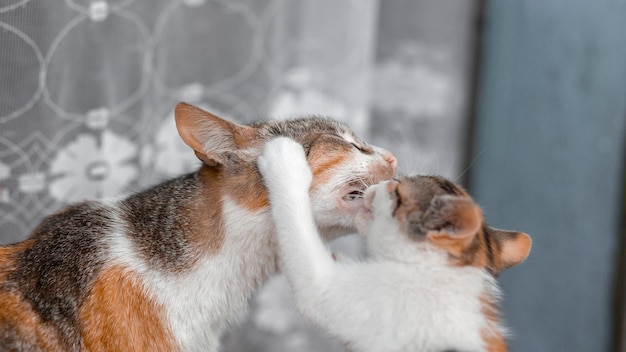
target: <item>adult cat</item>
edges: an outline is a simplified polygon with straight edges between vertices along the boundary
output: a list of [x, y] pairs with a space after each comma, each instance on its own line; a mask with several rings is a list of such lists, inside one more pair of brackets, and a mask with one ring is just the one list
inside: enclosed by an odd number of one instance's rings
[[378, 352], [506, 351], [503, 329], [498, 321], [496, 302], [499, 292], [494, 275], [503, 269], [522, 262], [530, 252], [531, 240], [527, 234], [493, 229], [485, 224], [480, 209], [463, 189], [444, 178], [425, 176], [402, 177], [398, 180], [384, 181], [367, 189], [364, 196], [365, 205], [358, 213], [356, 222], [359, 233], [365, 236], [371, 259], [363, 262], [335, 261], [318, 236], [308, 193], [312, 176], [301, 145], [287, 138], [277, 138], [267, 144], [258, 164], [267, 186], [284, 270], [292, 288], [296, 303], [301, 313], [345, 342], [351, 350]]
[[46, 218], [24, 242], [0, 248], [0, 350], [23, 351], [218, 351], [220, 333], [245, 306], [247, 297], [276, 271], [277, 249], [267, 194], [255, 161], [265, 142], [279, 136], [290, 136], [305, 145], [314, 175], [311, 190], [315, 218], [324, 237], [328, 239], [354, 231], [356, 213], [362, 204], [359, 194], [367, 185], [393, 177], [397, 162], [390, 152], [365, 144], [345, 125], [328, 119], [316, 118], [263, 122], [247, 126], [232, 123], [187, 104], [179, 104], [175, 112], [177, 127], [182, 138], [204, 163], [197, 172], [177, 178], [124, 199], [113, 201], [90, 201], [70, 206]]

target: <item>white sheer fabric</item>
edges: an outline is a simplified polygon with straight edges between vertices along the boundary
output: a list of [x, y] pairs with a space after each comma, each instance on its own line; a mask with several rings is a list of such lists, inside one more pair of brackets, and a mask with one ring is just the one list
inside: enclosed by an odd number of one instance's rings
[[[396, 152], [403, 171], [443, 174], [455, 178], [462, 172], [469, 82], [473, 55], [475, 3], [450, 0], [387, 1], [357, 0], [0, 0], [0, 244], [24, 239], [42, 217], [72, 201], [121, 195], [197, 168], [199, 164], [192, 152], [179, 140], [173, 121], [173, 106], [180, 101], [191, 102], [224, 117], [244, 123], [261, 119], [320, 114], [343, 120], [367, 140]], [[275, 279], [252, 301], [252, 314], [244, 318], [242, 327], [225, 337], [226, 351], [329, 351], [341, 349], [337, 343], [312, 332], [284, 302], [290, 300], [281, 279]]]

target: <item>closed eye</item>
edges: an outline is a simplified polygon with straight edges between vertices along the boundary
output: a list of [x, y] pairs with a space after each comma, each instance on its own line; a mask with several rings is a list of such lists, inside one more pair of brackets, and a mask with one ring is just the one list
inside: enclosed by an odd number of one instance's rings
[[360, 146], [355, 143], [350, 143], [351, 145], [360, 151], [364, 151], [363, 150]]
[[351, 145], [361, 152], [368, 155], [373, 153], [373, 151], [371, 148], [360, 145], [352, 142]]

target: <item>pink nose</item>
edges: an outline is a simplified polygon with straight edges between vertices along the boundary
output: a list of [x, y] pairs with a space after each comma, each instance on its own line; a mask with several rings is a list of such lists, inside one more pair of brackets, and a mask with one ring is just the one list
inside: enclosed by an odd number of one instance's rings
[[398, 163], [396, 158], [391, 152], [385, 151], [382, 154], [383, 159], [389, 163], [393, 170], [394, 175], [396, 172]]

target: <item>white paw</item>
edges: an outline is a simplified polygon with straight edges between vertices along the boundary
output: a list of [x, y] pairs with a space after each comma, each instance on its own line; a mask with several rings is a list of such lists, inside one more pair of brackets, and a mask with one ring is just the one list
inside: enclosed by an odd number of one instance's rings
[[259, 169], [270, 192], [274, 189], [294, 188], [299, 190], [303, 189], [308, 192], [312, 179], [312, 175], [306, 159], [304, 151], [301, 145], [292, 139], [285, 137], [278, 137], [266, 143], [262, 154], [257, 161]]

